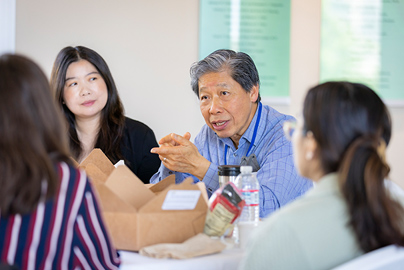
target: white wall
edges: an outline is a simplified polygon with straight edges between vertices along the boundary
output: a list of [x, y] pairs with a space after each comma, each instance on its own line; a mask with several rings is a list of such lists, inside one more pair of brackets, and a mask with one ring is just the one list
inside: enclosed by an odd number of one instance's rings
[[0, 54], [7, 53], [13, 53], [15, 48], [15, 25], [16, 17], [15, 19], [16, 11], [16, 0], [0, 0]]
[[[109, 65], [116, 82], [128, 116], [146, 123], [155, 131], [157, 139], [171, 132], [182, 134], [188, 131], [195, 137], [204, 122], [199, 110], [198, 100], [190, 88], [189, 68], [192, 63], [198, 60], [198, 16], [199, 0], [120, 0], [116, 1], [106, 0], [18, 0], [16, 10], [16, 52], [26, 54], [38, 62], [49, 76], [55, 56], [65, 46], [83, 45], [95, 50], [102, 55]], [[320, 20], [320, 0], [292, 0], [291, 43], [291, 69], [290, 80], [291, 102], [290, 106], [270, 104], [282, 112], [296, 115], [301, 109], [302, 101], [308, 88], [318, 83], [319, 72]], [[404, 142], [399, 139], [404, 138], [404, 108], [392, 108], [394, 133], [388, 152], [388, 159], [392, 167], [391, 178], [404, 187], [404, 167], [400, 159], [404, 150]]]
[[106, 60], [113, 75], [128, 116], [144, 122], [154, 130], [158, 139], [171, 132], [182, 134], [189, 130], [194, 137], [198, 133], [204, 121], [200, 113], [196, 96], [190, 88], [189, 67], [197, 59], [198, 51], [197, 43], [198, 33], [198, 1], [192, 0], [146, 0], [142, 1], [128, 0], [113, 1], [109, 0], [66, 0], [62, 1], [44, 0], [17, 0], [16, 52], [27, 54], [36, 60], [49, 76], [56, 55], [63, 47], [81, 45], [94, 49]]

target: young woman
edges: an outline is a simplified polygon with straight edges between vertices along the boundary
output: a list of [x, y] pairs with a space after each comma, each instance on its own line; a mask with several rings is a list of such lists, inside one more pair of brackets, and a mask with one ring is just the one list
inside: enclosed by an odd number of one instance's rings
[[385, 180], [390, 170], [385, 158], [385, 150], [391, 135], [391, 121], [389, 113], [385, 105], [375, 92], [363, 85], [345, 82], [328, 82], [310, 89], [305, 99], [302, 118], [298, 123], [292, 138], [294, 151], [294, 157], [299, 173], [315, 182], [315, 187], [304, 196], [270, 216], [255, 233], [245, 256], [241, 269], [330, 269], [365, 253], [392, 244], [404, 246], [404, 198], [391, 194], [385, 187]]
[[149, 179], [158, 169], [160, 165], [160, 160], [157, 155], [151, 154], [150, 150], [158, 145], [153, 132], [149, 127], [138, 121], [125, 117], [121, 101], [111, 73], [105, 61], [97, 52], [85, 47], [78, 46], [76, 47], [66, 47], [59, 52], [53, 67], [51, 77], [51, 87], [55, 94], [69, 125], [70, 148], [75, 159], [80, 163], [95, 148], [100, 148], [113, 163], [123, 160], [128, 167], [145, 183], [149, 183]]
[[2, 55], [0, 60], [0, 260], [2, 264], [14, 265], [19, 269], [118, 269], [120, 261], [114, 248], [111, 243], [102, 219], [96, 198], [85, 173], [74, 168], [71, 163], [66, 132], [62, 117], [53, 100], [47, 78], [37, 65], [25, 57], [14, 55]]

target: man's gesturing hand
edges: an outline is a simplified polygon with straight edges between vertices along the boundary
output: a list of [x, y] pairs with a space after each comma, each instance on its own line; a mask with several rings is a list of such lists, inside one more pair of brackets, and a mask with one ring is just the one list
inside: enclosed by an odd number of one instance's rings
[[160, 147], [158, 147], [151, 149], [151, 153], [155, 153], [159, 155], [159, 157], [165, 166], [166, 167], [171, 170], [185, 173], [189, 173], [195, 176], [200, 180], [203, 179], [211, 163], [206, 159], [199, 153], [197, 148], [190, 140], [191, 134], [188, 132], [182, 136], [172, 133], [164, 137], [159, 141]]

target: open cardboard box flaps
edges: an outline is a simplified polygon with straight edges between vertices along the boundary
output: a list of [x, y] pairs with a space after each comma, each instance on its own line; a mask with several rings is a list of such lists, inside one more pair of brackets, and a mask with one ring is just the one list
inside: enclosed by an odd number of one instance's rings
[[[192, 179], [186, 179], [183, 183], [176, 185], [174, 175], [168, 177], [154, 185], [146, 185], [127, 167], [123, 165], [116, 168], [100, 149], [94, 149], [90, 154], [78, 167], [85, 170], [98, 194], [105, 222], [114, 243], [117, 249], [137, 251], [143, 247], [160, 243], [180, 243], [197, 234], [203, 232], [208, 205], [208, 198], [203, 181], [194, 185]], [[169, 190], [199, 190], [201, 194], [193, 210], [161, 210]]]

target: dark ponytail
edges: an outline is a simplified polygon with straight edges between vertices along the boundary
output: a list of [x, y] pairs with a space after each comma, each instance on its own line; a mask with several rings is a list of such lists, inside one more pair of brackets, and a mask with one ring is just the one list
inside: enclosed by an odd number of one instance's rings
[[355, 140], [350, 146], [347, 151], [339, 169], [340, 183], [341, 190], [346, 200], [350, 215], [350, 225], [353, 229], [356, 235], [359, 245], [364, 252], [368, 252], [390, 244], [394, 244], [404, 246], [404, 237], [402, 229], [397, 221], [403, 219], [404, 213], [401, 205], [391, 198], [384, 187], [384, 181], [388, 175], [390, 169], [384, 160], [384, 153], [379, 153], [378, 149], [383, 148], [384, 141], [374, 137], [368, 137], [364, 136]]

